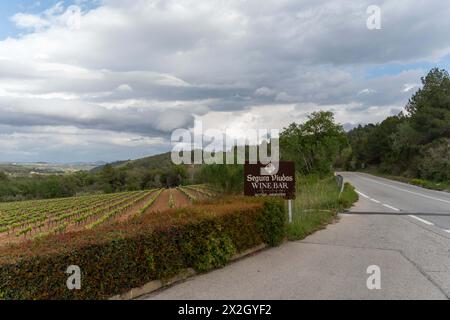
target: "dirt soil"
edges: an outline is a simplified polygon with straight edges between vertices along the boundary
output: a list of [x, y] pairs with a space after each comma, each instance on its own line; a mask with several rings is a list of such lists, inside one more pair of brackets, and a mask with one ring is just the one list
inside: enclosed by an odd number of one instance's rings
[[169, 190], [164, 190], [160, 195], [153, 205], [152, 205], [146, 213], [149, 213], [162, 212], [169, 209], [169, 205], [168, 204], [169, 200], [170, 192]]
[[154, 191], [144, 199], [137, 204], [133, 207], [129, 209], [126, 213], [123, 214], [114, 221], [120, 222], [123, 222], [133, 217], [144, 205], [155, 195], [156, 191]]
[[175, 189], [173, 189], [172, 192], [173, 192], [173, 196], [175, 203], [176, 208], [183, 208], [192, 205], [188, 198], [181, 192], [179, 190]]

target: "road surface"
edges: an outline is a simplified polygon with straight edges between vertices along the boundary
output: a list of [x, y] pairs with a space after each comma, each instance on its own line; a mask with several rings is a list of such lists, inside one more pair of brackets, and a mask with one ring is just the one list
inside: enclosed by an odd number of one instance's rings
[[361, 200], [353, 210], [355, 212], [363, 212], [407, 214], [417, 220], [429, 225], [433, 225], [450, 233], [450, 193], [437, 191], [429, 190], [403, 183], [360, 173], [342, 173], [345, 179], [353, 184], [356, 188]]
[[[450, 230], [450, 194], [432, 191], [364, 174], [354, 173], [342, 173], [345, 179], [355, 185], [360, 195], [360, 200], [350, 212], [342, 215], [339, 222], [309, 237], [303, 241], [287, 243], [278, 248], [273, 248], [231, 264], [225, 268], [192, 278], [185, 282], [143, 298], [159, 300], [176, 299], [188, 300], [207, 299], [246, 299], [250, 300], [283, 299], [295, 300], [308, 299], [450, 299], [450, 233], [445, 230]], [[366, 284], [370, 275], [366, 272], [370, 266], [377, 266], [381, 272], [381, 289], [370, 290]]]

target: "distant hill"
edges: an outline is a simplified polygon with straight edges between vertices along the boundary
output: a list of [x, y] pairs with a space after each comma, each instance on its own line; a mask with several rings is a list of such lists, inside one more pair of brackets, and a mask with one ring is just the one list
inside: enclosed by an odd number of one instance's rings
[[[91, 170], [92, 173], [96, 173], [102, 170], [106, 165], [110, 165], [116, 169], [143, 169], [147, 170], [158, 169], [165, 170], [163, 169], [168, 169], [174, 166], [171, 157], [171, 152], [169, 152], [134, 160], [118, 161], [96, 167]], [[186, 167], [189, 171], [193, 170], [195, 171], [203, 165], [187, 165]], [[194, 159], [194, 154], [192, 151], [191, 156], [192, 162]], [[227, 153], [221, 153], [224, 158], [224, 162]], [[247, 149], [246, 153], [248, 153], [248, 147], [245, 148]]]
[[3, 172], [9, 176], [14, 177], [25, 177], [35, 175], [59, 175], [70, 174], [75, 172], [84, 171], [88, 171], [104, 163], [56, 163], [37, 162], [35, 163], [0, 163], [0, 172]]
[[[173, 166], [171, 158], [171, 152], [147, 157], [135, 160], [118, 161], [109, 164], [114, 168], [119, 169], [123, 168], [130, 169], [144, 169], [148, 170], [155, 169], [162, 169], [169, 168]], [[100, 171], [104, 168], [106, 164], [92, 169], [91, 172], [95, 173]]]
[[[171, 158], [171, 152], [156, 155], [134, 160], [120, 161], [109, 163], [114, 169], [121, 169], [127, 172], [148, 172], [153, 170], [157, 170], [161, 172], [169, 172], [173, 170], [174, 165]], [[198, 182], [196, 178], [198, 173], [201, 169], [203, 165], [183, 165], [187, 173], [187, 178], [190, 183]], [[91, 170], [91, 173], [98, 173], [107, 165], [102, 165]], [[191, 158], [193, 159], [193, 154], [191, 154]]]

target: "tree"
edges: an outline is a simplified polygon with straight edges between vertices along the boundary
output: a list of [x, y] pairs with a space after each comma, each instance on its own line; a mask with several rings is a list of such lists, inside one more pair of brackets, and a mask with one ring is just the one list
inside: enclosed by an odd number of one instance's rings
[[334, 163], [341, 150], [348, 146], [347, 139], [343, 127], [335, 123], [333, 112], [320, 111], [322, 112], [316, 112], [308, 116], [308, 121], [303, 124], [293, 123], [280, 134], [280, 143], [282, 160], [295, 161], [297, 170], [303, 174], [309, 174], [316, 173], [322, 175], [331, 174]]
[[244, 176], [244, 166], [235, 164], [236, 165], [222, 165], [214, 164], [212, 165], [204, 165], [201, 169], [199, 175], [200, 179], [205, 183], [211, 184], [221, 189], [226, 193], [231, 194], [238, 194], [243, 192], [244, 188], [243, 178]]
[[432, 142], [424, 147], [421, 154], [419, 165], [419, 170], [420, 178], [438, 181], [450, 182], [450, 138], [442, 138]]
[[180, 165], [178, 166], [173, 166], [169, 169], [164, 171], [161, 175], [161, 180], [164, 185], [168, 188], [177, 187], [183, 184], [186, 180], [188, 175], [187, 170], [185, 166]]
[[121, 188], [125, 183], [126, 173], [122, 170], [115, 169], [112, 165], [108, 164], [103, 167], [99, 175], [101, 182], [103, 186], [103, 191], [107, 193], [118, 192]]
[[421, 178], [442, 181], [448, 180], [449, 146], [448, 142], [450, 138], [450, 78], [447, 71], [435, 68], [430, 71], [426, 77], [422, 78], [423, 87], [416, 92], [409, 101], [406, 107], [406, 112], [394, 117], [390, 117], [379, 124], [370, 124], [364, 127], [360, 126], [349, 132], [348, 136], [353, 154], [350, 161], [351, 164], [355, 163], [355, 169], [363, 167], [367, 164], [387, 173], [398, 174], [413, 178]]
[[2, 171], [0, 171], [0, 181], [6, 181], [8, 180], [8, 176]]
[[447, 71], [433, 68], [426, 77], [422, 79], [423, 88], [419, 90], [410, 100], [406, 108], [410, 116], [410, 121], [413, 128], [418, 131], [421, 135], [419, 142], [421, 144], [426, 144], [441, 137], [450, 137], [450, 78]]

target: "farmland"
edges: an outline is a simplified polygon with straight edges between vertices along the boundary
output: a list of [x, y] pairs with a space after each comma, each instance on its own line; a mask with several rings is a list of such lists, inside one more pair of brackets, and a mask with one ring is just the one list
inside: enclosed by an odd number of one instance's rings
[[161, 212], [173, 208], [179, 208], [189, 206], [192, 202], [206, 200], [215, 196], [216, 192], [208, 186], [194, 186], [180, 187], [176, 189], [158, 189], [142, 191], [95, 195], [61, 199], [29, 201], [6, 203], [0, 203], [0, 245], [44, 238], [52, 235], [94, 229], [101, 225], [115, 221], [124, 221], [144, 214]]

